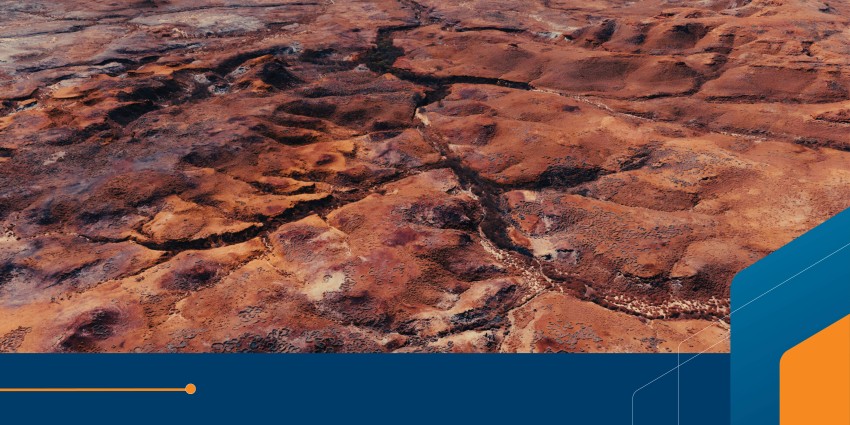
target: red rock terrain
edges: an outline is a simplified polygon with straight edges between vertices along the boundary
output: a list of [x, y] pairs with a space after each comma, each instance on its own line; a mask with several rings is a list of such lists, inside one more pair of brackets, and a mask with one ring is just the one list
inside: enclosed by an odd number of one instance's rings
[[676, 351], [728, 350], [729, 284], [735, 273], [850, 205], [850, 5], [798, 0], [711, 1], [409, 0], [314, 1], [258, 0], [98, 2], [100, 1], [0, 1], [0, 351], [213, 352], [412, 352]]

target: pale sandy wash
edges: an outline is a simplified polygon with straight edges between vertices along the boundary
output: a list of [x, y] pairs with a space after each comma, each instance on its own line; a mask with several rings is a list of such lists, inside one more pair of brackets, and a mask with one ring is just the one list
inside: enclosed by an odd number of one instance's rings
[[150, 1], [110, 3], [81, 1], [0, 1], [0, 352], [675, 352], [679, 346], [690, 352], [728, 350], [729, 283], [739, 271], [850, 205], [850, 6], [845, 2], [788, 1], [417, 1]]

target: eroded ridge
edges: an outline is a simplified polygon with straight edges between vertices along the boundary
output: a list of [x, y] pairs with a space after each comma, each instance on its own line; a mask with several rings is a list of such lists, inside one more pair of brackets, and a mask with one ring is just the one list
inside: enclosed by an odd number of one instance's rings
[[804, 1], [664, 2], [468, 1], [405, 0], [196, 2], [181, 0], [113, 4], [72, 0], [0, 3], [0, 278], [0, 351], [215, 352], [412, 352], [675, 351], [679, 342], [710, 325], [682, 348], [699, 352], [724, 338], [731, 276], [850, 204], [848, 6]]

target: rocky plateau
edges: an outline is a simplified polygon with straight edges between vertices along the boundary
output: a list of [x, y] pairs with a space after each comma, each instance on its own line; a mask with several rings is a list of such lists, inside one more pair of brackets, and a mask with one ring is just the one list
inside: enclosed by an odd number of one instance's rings
[[0, 352], [720, 352], [728, 350], [730, 283], [736, 273], [850, 205], [850, 4], [844, 1], [774, 0], [524, 0], [236, 0], [56, 1], [0, 1]]

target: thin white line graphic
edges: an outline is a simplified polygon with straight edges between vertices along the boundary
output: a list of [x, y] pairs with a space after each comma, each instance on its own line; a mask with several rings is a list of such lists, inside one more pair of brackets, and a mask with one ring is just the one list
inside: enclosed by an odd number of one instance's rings
[[[677, 366], [671, 369], [639, 388], [633, 393], [631, 401], [631, 425], [634, 425], [634, 403], [635, 395], [641, 390], [674, 371], [677, 371], [677, 425], [680, 425], [680, 367], [689, 362], [730, 337], [731, 331], [722, 339], [701, 352], [696, 354], [684, 362], [681, 362], [680, 357], [682, 344], [692, 338], [706, 330], [713, 327], [715, 325], [710, 325], [693, 334], [679, 343], [677, 347]], [[732, 314], [739, 311], [807, 271], [833, 256], [848, 247], [850, 243], [847, 243], [839, 248], [818, 260], [785, 280], [769, 289], [721, 318], [721, 319], [730, 318]]]

